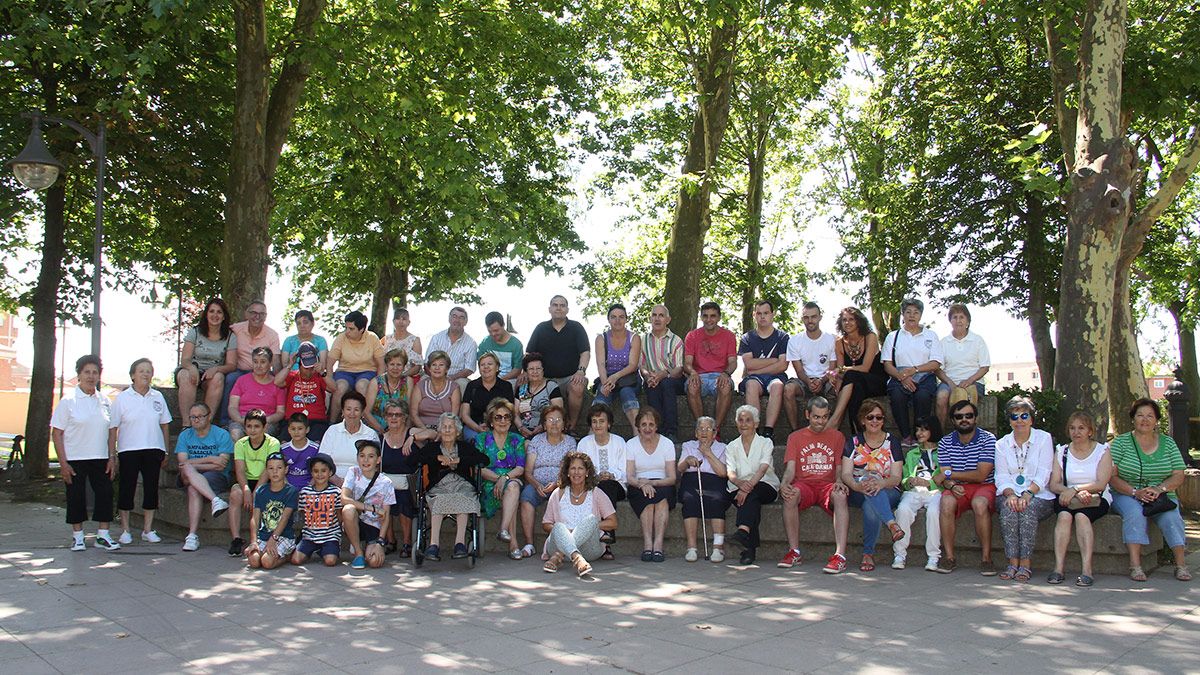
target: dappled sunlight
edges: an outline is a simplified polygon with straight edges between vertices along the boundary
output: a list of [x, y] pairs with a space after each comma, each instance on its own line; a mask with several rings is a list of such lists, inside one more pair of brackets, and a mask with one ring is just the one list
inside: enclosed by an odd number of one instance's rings
[[371, 608], [367, 607], [349, 607], [327, 606], [312, 610], [316, 613], [326, 615], [339, 620], [362, 619], [371, 616], [372, 612]]

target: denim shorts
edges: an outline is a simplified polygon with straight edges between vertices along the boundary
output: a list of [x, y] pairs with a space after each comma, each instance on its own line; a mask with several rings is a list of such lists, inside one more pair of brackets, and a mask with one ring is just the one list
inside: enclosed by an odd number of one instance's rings
[[520, 496], [520, 502], [527, 503], [536, 508], [544, 504], [548, 501], [548, 497], [543, 497], [539, 494], [534, 486], [530, 484], [526, 484], [522, 489]]
[[346, 371], [338, 371], [333, 374], [333, 378], [335, 382], [344, 381], [349, 385], [349, 389], [354, 389], [357, 383], [364, 380], [369, 381], [375, 378], [378, 374], [374, 371], [360, 371], [356, 372]]
[[717, 395], [717, 384], [719, 379], [723, 373], [717, 372], [711, 373], [699, 373], [701, 394], [702, 397], [713, 397]]
[[306, 557], [310, 556], [314, 553], [318, 553], [323, 557], [331, 555], [336, 556], [340, 555], [340, 541], [333, 540], [320, 543], [316, 543], [306, 539], [302, 539], [297, 546], [296, 549], [300, 554]]

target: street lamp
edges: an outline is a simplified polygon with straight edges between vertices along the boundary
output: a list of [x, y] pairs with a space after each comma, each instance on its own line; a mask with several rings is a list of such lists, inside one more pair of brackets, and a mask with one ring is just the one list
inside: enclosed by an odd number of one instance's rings
[[91, 353], [100, 355], [101, 334], [100, 305], [103, 231], [103, 209], [105, 166], [105, 128], [102, 120], [98, 125], [96, 133], [69, 119], [43, 115], [36, 111], [21, 114], [32, 121], [32, 129], [25, 147], [19, 155], [8, 162], [17, 180], [26, 188], [38, 191], [48, 188], [57, 178], [63, 165], [49, 152], [42, 137], [41, 125], [42, 121], [68, 126], [81, 135], [88, 144], [96, 160], [96, 178], [94, 207], [95, 215], [92, 288], [93, 302], [91, 328]]

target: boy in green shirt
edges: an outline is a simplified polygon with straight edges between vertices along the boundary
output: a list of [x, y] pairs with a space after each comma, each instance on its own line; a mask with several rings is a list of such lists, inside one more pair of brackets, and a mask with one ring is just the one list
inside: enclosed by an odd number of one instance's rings
[[908, 450], [905, 456], [901, 484], [904, 490], [902, 498], [895, 511], [896, 521], [904, 532], [904, 536], [893, 544], [894, 559], [892, 565], [893, 569], [905, 569], [907, 549], [911, 538], [913, 522], [921, 508], [926, 508], [926, 549], [927, 557], [926, 570], [936, 572], [940, 556], [940, 506], [941, 490], [933, 479], [940, 470], [937, 452], [937, 441], [942, 435], [936, 416], [919, 418], [914, 425], [917, 445]]

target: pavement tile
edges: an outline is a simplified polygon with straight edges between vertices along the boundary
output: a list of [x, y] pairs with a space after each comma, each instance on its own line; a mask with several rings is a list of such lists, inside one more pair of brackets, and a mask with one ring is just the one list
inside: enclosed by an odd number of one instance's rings
[[23, 675], [60, 675], [60, 671], [39, 656], [33, 655], [29, 656], [18, 656], [11, 658], [5, 657], [3, 663], [3, 668], [5, 672], [16, 673]]

